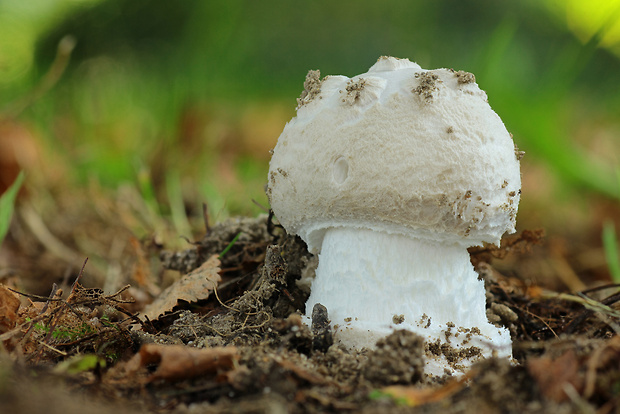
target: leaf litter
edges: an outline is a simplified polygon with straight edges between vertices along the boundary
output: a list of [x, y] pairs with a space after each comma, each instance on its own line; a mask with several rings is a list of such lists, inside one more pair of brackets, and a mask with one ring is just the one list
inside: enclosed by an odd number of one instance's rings
[[[126, 412], [300, 412], [422, 412], [426, 413], [513, 412], [616, 412], [620, 407], [620, 343], [618, 337], [617, 285], [569, 294], [557, 293], [504, 272], [500, 262], [514, 256], [525, 257], [544, 240], [541, 231], [520, 233], [497, 249], [487, 246], [470, 252], [477, 271], [486, 282], [489, 320], [510, 329], [514, 342], [514, 362], [491, 358], [477, 363], [463, 378], [426, 378], [421, 370], [425, 347], [421, 339], [408, 331], [397, 331], [379, 342], [376, 349], [351, 352], [333, 343], [328, 323], [329, 309], [314, 309], [311, 320], [304, 321], [304, 306], [309, 292], [306, 280], [314, 262], [301, 239], [286, 235], [269, 215], [254, 219], [244, 218], [230, 220], [208, 228], [207, 234], [185, 251], [159, 253], [163, 267], [180, 272], [178, 280], [158, 295], [149, 306], [137, 309], [127, 292], [136, 292], [136, 286], [106, 296], [101, 289], [82, 286], [78, 275], [67, 297], [55, 286], [48, 297], [14, 293], [20, 290], [0, 286], [0, 339], [4, 345], [2, 375], [13, 383], [31, 384], [33, 379], [19, 368], [20, 364], [38, 368], [40, 380], [59, 375], [70, 389], [90, 392], [93, 407], [106, 411], [103, 400], [124, 406]], [[0, 385], [0, 394], [12, 397], [0, 399], [0, 410], [7, 413], [27, 404], [19, 389]], [[52, 371], [44, 367], [64, 364], [69, 368]], [[66, 397], [60, 390], [47, 398]]]
[[218, 272], [220, 263], [218, 256], [214, 255], [197, 268], [182, 277], [164, 291], [150, 304], [145, 307], [143, 314], [150, 319], [154, 319], [168, 312], [172, 311], [179, 301], [184, 301], [190, 303], [206, 299], [213, 293], [221, 279]]

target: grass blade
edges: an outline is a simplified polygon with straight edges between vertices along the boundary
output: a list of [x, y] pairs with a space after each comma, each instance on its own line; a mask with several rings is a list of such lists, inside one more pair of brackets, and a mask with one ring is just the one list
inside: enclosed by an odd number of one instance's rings
[[612, 221], [608, 219], [605, 223], [603, 227], [602, 237], [603, 245], [608, 266], [611, 277], [614, 283], [620, 283], [620, 257], [618, 251], [618, 244], [614, 225]]
[[221, 258], [232, 248], [239, 238], [242, 232], [239, 232], [226, 247], [221, 253], [220, 252], [219, 258]]
[[1, 244], [8, 231], [13, 212], [15, 199], [24, 179], [24, 173], [22, 171], [8, 190], [0, 196], [0, 244]]

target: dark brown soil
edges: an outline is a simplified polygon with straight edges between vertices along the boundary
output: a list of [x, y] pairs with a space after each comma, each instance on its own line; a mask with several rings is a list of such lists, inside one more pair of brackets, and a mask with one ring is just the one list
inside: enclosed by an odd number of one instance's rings
[[[301, 321], [309, 289], [300, 282], [312, 258], [301, 240], [287, 235], [269, 216], [255, 219], [239, 219], [217, 224], [187, 251], [165, 252], [148, 240], [139, 244], [144, 259], [158, 254], [164, 267], [186, 274], [198, 268], [213, 255], [221, 255], [220, 278], [217, 290], [194, 302], [179, 301], [176, 306], [152, 321], [140, 316], [140, 310], [153, 294], [154, 277], [144, 279], [149, 267], [136, 255], [132, 286], [110, 295], [94, 286], [87, 289], [89, 266], [59, 293], [55, 288], [49, 297], [23, 296], [18, 309], [12, 305], [6, 289], [0, 307], [0, 337], [4, 345], [0, 367], [0, 412], [102, 412], [255, 413], [375, 412], [466, 413], [529, 413], [618, 412], [620, 408], [620, 342], [618, 330], [617, 287], [605, 286], [578, 294], [559, 294], [517, 276], [522, 262], [544, 251], [530, 252], [544, 238], [541, 232], [524, 232], [507, 240], [501, 249], [486, 248], [471, 250], [472, 262], [486, 282], [489, 320], [509, 328], [513, 337], [515, 362], [490, 358], [477, 364], [462, 378], [427, 379], [423, 374], [424, 342], [414, 334], [401, 330], [381, 340], [373, 351], [350, 352], [333, 342], [327, 321], [329, 309], [314, 308], [311, 328]], [[3, 284], [17, 292], [22, 284], [6, 276]], [[19, 219], [8, 243], [18, 246]]]

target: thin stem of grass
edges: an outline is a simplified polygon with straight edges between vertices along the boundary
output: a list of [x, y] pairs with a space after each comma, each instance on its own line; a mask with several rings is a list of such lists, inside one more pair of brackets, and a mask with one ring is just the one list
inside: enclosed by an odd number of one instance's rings
[[241, 234], [241, 232], [239, 232], [226, 247], [221, 253], [220, 252], [219, 258], [222, 258], [234, 245], [239, 238]]
[[615, 226], [611, 220], [607, 220], [604, 224], [603, 228], [602, 237], [603, 246], [611, 278], [616, 283], [620, 283], [620, 256], [618, 252], [618, 243], [615, 230]]
[[15, 200], [24, 179], [24, 174], [22, 170], [13, 183], [5, 193], [0, 196], [0, 244], [1, 244], [8, 231], [10, 223], [12, 218]]

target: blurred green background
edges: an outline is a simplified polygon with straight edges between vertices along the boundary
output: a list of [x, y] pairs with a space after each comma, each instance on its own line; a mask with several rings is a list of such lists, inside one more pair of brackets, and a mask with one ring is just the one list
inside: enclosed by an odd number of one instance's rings
[[[264, 194], [269, 154], [286, 122], [293, 116], [307, 70], [320, 69], [322, 73], [352, 76], [366, 71], [382, 54], [411, 59], [425, 68], [447, 67], [473, 72], [520, 148], [527, 152], [523, 164], [523, 194], [519, 226], [571, 227], [590, 226], [591, 200], [615, 207], [620, 196], [620, 0], [487, 0], [379, 1], [205, 0], [164, 1], [130, 0], [0, 0], [0, 153], [15, 150], [17, 164], [28, 171], [28, 183], [39, 197], [57, 191], [138, 195], [148, 227], [157, 228], [161, 220], [172, 221], [177, 234], [200, 233], [201, 205], [206, 201], [213, 221], [237, 214], [255, 215], [268, 203]], [[571, 207], [565, 212], [555, 204]]]

